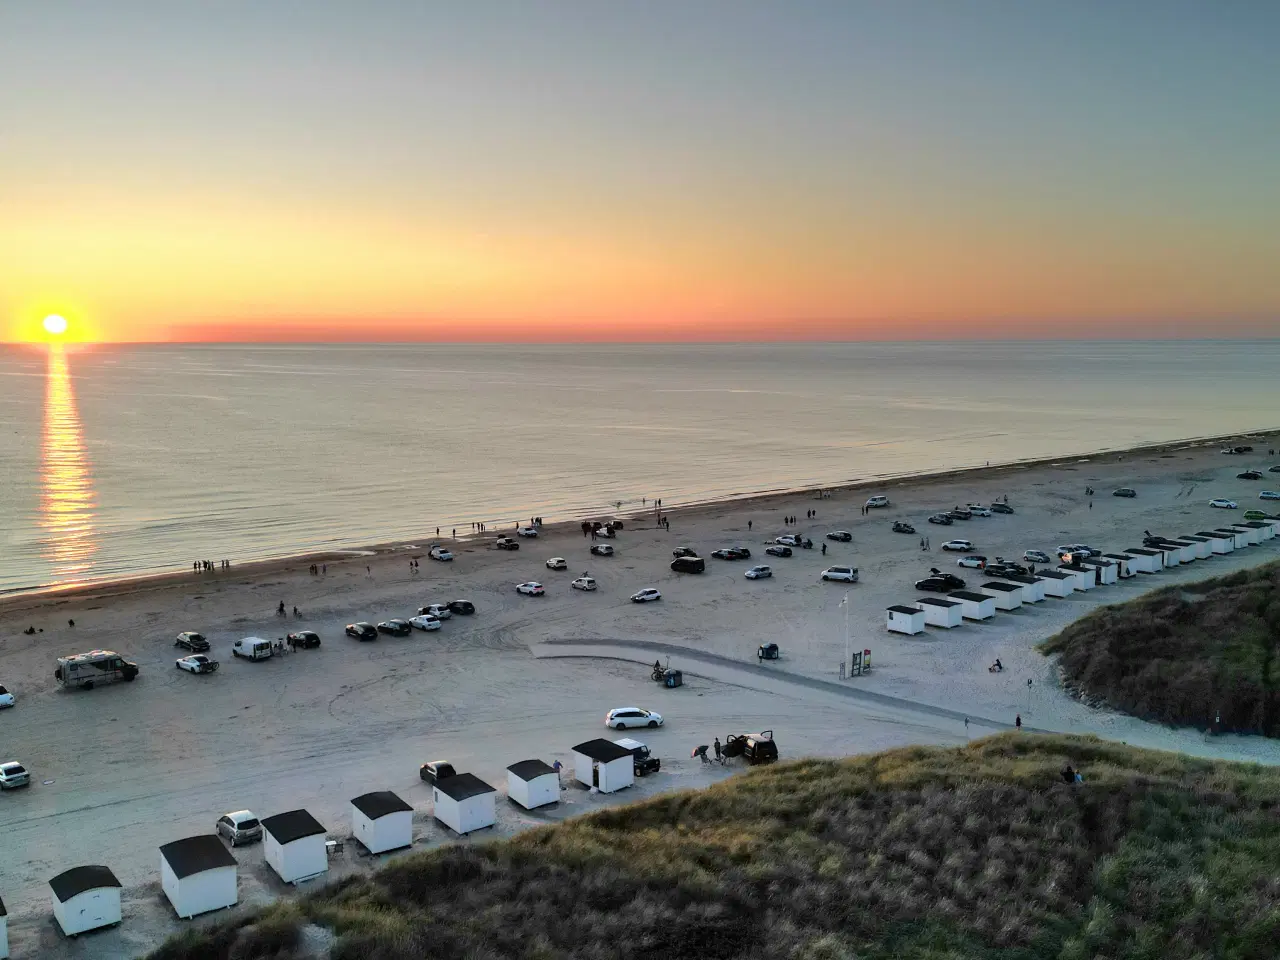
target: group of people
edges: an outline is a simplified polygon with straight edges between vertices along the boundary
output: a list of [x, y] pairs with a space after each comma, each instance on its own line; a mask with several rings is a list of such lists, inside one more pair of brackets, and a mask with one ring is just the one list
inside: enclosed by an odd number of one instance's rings
[[[798, 516], [789, 515], [784, 517], [784, 525], [794, 525], [798, 523]], [[809, 511], [810, 515], [815, 511]]]
[[411, 558], [409, 561], [409, 565], [411, 573], [415, 575], [419, 572], [419, 560], [415, 558]]
[[[286, 606], [283, 600], [281, 600], [278, 605], [276, 613], [278, 617], [283, 617], [287, 616]], [[301, 615], [299, 610], [296, 605], [292, 607], [292, 616], [297, 619]]]
[[327, 574], [327, 564], [311, 564], [309, 568], [309, 573], [314, 576], [319, 575]]
[[[215, 562], [207, 560], [198, 560], [193, 562], [193, 572], [212, 572], [215, 568]], [[230, 568], [230, 560], [224, 559], [217, 562], [216, 569], [226, 570]]]
[[922, 551], [926, 551], [930, 549], [930, 541], [928, 537], [922, 537], [919, 546]]
[[723, 749], [720, 739], [716, 737], [713, 745], [700, 745], [694, 749], [692, 756], [700, 758], [705, 765], [713, 762], [707, 755], [708, 749], [714, 749], [715, 758], [714, 762], [723, 764], [726, 758], [723, 754]]
[[[472, 532], [485, 532], [487, 528], [485, 523], [479, 522], [471, 522], [471, 526]], [[440, 532], [440, 528], [436, 527], [437, 537]], [[456, 539], [456, 528], [454, 534]]]

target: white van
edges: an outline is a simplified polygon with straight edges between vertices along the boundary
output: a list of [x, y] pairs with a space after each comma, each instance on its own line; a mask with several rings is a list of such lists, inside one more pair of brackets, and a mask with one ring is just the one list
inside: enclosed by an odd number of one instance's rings
[[127, 660], [114, 651], [106, 650], [94, 650], [87, 653], [58, 658], [55, 679], [64, 686], [81, 688], [89, 691], [97, 685], [119, 681], [134, 681], [139, 671], [137, 664]]
[[233, 656], [255, 660], [267, 659], [273, 657], [273, 649], [271, 641], [257, 637], [247, 637], [235, 641], [232, 648]]

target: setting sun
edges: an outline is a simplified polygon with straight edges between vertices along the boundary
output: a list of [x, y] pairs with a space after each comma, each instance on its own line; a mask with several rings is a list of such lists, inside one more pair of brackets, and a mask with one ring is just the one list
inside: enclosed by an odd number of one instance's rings
[[49, 315], [44, 318], [43, 323], [43, 327], [46, 332], [55, 336], [59, 336], [65, 333], [68, 327], [68, 324], [65, 318], [59, 315]]

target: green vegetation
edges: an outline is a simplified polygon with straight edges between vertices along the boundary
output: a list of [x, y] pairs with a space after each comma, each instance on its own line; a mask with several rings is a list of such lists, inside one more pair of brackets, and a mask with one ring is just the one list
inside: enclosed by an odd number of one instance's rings
[[[1107, 958], [1274, 960], [1280, 932], [1280, 771], [1132, 749], [1093, 738], [1005, 734], [955, 749], [914, 748], [840, 761], [809, 760], [757, 770], [704, 790], [667, 795], [488, 844], [444, 847], [396, 860], [376, 874], [354, 878], [257, 915], [186, 933], [155, 952], [151, 960], [257, 960], [298, 957], [302, 923], [335, 931], [334, 960], [553, 960], [667, 960], [717, 958], [824, 960]], [[1058, 773], [1067, 762], [1083, 773], [1083, 784], [1066, 784]]]
[[1065, 681], [1084, 696], [1137, 716], [1166, 723], [1211, 728], [1220, 714], [1219, 730], [1280, 736], [1280, 562], [1185, 586], [1164, 588], [1125, 604], [1103, 608], [1079, 620], [1042, 646], [1043, 652], [1060, 655]]

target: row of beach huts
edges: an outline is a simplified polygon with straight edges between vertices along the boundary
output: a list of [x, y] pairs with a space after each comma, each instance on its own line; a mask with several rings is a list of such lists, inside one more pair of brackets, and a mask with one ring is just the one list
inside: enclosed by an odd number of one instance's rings
[[[199, 834], [159, 846], [161, 887], [179, 918], [185, 919], [236, 905], [238, 901], [238, 862], [217, 834]], [[326, 874], [330, 858], [341, 842], [329, 838], [327, 829], [306, 809], [296, 809], [261, 819], [264, 860], [284, 883], [294, 884]], [[118, 925], [122, 921], [120, 882], [106, 865], [84, 865], [67, 870], [50, 880], [53, 914], [63, 934], [71, 937], [100, 928]], [[382, 854], [412, 846], [414, 807], [392, 791], [377, 791], [350, 800], [351, 836], [371, 854]], [[432, 783], [433, 816], [461, 836], [496, 824], [496, 788], [470, 773], [457, 773]], [[573, 777], [584, 785], [609, 794], [634, 784], [634, 756], [630, 750], [602, 737], [572, 747]], [[509, 765], [507, 795], [511, 801], [529, 810], [561, 801], [560, 771], [537, 758]], [[6, 908], [0, 899], [0, 960], [10, 957]]]
[[1167, 539], [1145, 537], [1147, 546], [1086, 558], [1070, 557], [1054, 569], [1037, 570], [1033, 575], [1004, 575], [982, 584], [977, 590], [958, 590], [941, 597], [920, 598], [913, 603], [887, 607], [887, 630], [914, 636], [929, 627], [954, 628], [966, 620], [983, 621], [994, 617], [997, 611], [1009, 611], [1052, 597], [1061, 598], [1133, 577], [1228, 553], [1280, 535], [1280, 519], [1247, 522]]

